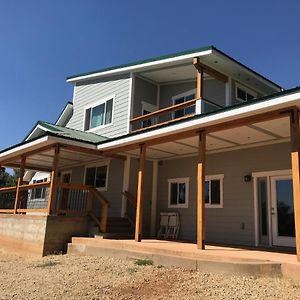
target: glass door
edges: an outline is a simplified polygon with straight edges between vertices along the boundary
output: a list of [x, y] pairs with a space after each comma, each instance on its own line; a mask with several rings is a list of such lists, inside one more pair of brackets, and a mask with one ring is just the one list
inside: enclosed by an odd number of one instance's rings
[[282, 246], [295, 247], [295, 230], [294, 215], [293, 194], [293, 190], [292, 179], [290, 175], [284, 175], [278, 176], [271, 177], [271, 194], [272, 204], [271, 208], [272, 228], [273, 245]]

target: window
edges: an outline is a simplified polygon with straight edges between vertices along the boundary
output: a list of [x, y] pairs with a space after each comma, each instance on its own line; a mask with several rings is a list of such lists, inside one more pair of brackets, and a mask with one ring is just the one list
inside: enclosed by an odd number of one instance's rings
[[[142, 105], [142, 115], [144, 115], [148, 114], [157, 110], [157, 106], [154, 105], [144, 101], [141, 101]], [[153, 125], [157, 123], [157, 118], [150, 118], [143, 121], [142, 122], [142, 128], [148, 127]]]
[[[173, 105], [179, 104], [195, 99], [195, 92], [191, 91], [189, 91], [189, 92], [173, 97]], [[195, 105], [188, 107], [187, 108], [178, 110], [173, 113], [173, 119], [176, 119], [187, 115], [194, 114], [195, 112]]]
[[207, 176], [205, 179], [205, 206], [213, 208], [214, 207], [218, 208], [222, 208], [223, 206], [223, 181], [224, 175], [214, 175], [212, 176]]
[[168, 193], [169, 197], [168, 206], [171, 208], [175, 207], [178, 208], [186, 208], [188, 207], [188, 203], [189, 183], [189, 178], [178, 178], [174, 179], [169, 179], [168, 182], [168, 188], [169, 192]]
[[113, 105], [113, 97], [107, 100], [96, 105], [91, 107], [88, 107], [85, 111], [85, 117], [84, 130], [86, 131], [100, 126], [107, 125], [112, 123]]
[[91, 186], [93, 186], [99, 189], [105, 190], [107, 189], [108, 173], [108, 164], [105, 164], [105, 165], [89, 167], [86, 168], [85, 177], [85, 184]]
[[[46, 188], [44, 187], [40, 187], [42, 188], [33, 188], [31, 191], [30, 199], [32, 200], [35, 199], [45, 199], [46, 193]], [[47, 182], [47, 178], [43, 178], [45, 179], [37, 180], [33, 180], [33, 184], [38, 183]]]
[[257, 97], [256, 93], [239, 84], [236, 84], [236, 98], [238, 101], [239, 102], [243, 102], [247, 101], [252, 100]]

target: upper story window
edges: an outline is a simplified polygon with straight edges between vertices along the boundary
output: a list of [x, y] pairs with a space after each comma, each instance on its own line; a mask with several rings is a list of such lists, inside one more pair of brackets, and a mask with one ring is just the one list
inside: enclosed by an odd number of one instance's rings
[[212, 208], [222, 208], [223, 206], [223, 183], [224, 175], [219, 175], [205, 176], [205, 207]]
[[110, 97], [103, 100], [96, 102], [91, 106], [85, 108], [85, 112], [84, 129], [85, 131], [102, 126], [111, 124], [113, 120], [113, 107], [114, 97]]
[[[175, 105], [183, 103], [187, 101], [195, 99], [195, 90], [192, 90], [172, 97], [173, 103], [173, 105]], [[185, 116], [190, 115], [195, 113], [195, 105], [188, 107], [187, 108], [178, 110], [173, 113], [173, 118], [175, 119], [180, 118]]]
[[238, 102], [243, 102], [251, 100], [256, 98], [257, 96], [257, 94], [253, 91], [239, 84], [236, 84], [236, 100], [240, 101]]

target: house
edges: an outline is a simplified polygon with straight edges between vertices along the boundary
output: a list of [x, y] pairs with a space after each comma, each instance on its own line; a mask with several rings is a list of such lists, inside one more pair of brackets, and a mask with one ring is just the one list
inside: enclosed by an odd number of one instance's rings
[[0, 233], [2, 244], [45, 254], [49, 252], [60, 251], [70, 237], [76, 235], [87, 235], [90, 221], [97, 225], [103, 233], [109, 233], [112, 226], [110, 222], [120, 223], [134, 231], [137, 243], [144, 237], [157, 237], [161, 212], [173, 212], [179, 214], [180, 224], [178, 239], [197, 242], [198, 249], [205, 249], [205, 242], [270, 247], [295, 247], [300, 261], [300, 196], [299, 155], [300, 143], [299, 122], [300, 88], [286, 90], [214, 47], [209, 46], [73, 76], [67, 78], [67, 82], [74, 86], [73, 99], [65, 107], [55, 124], [39, 121], [21, 143], [0, 152], [0, 166], [20, 168], [20, 176], [17, 187], [0, 188]]

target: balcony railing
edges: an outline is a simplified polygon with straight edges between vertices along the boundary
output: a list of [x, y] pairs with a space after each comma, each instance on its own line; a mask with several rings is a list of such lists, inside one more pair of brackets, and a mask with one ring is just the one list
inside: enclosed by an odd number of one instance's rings
[[203, 114], [215, 111], [224, 107], [204, 98], [195, 99], [171, 106], [143, 115], [134, 118], [129, 121], [132, 126], [132, 131], [138, 131], [155, 127], [164, 124], [180, 120], [189, 118], [197, 114]]

